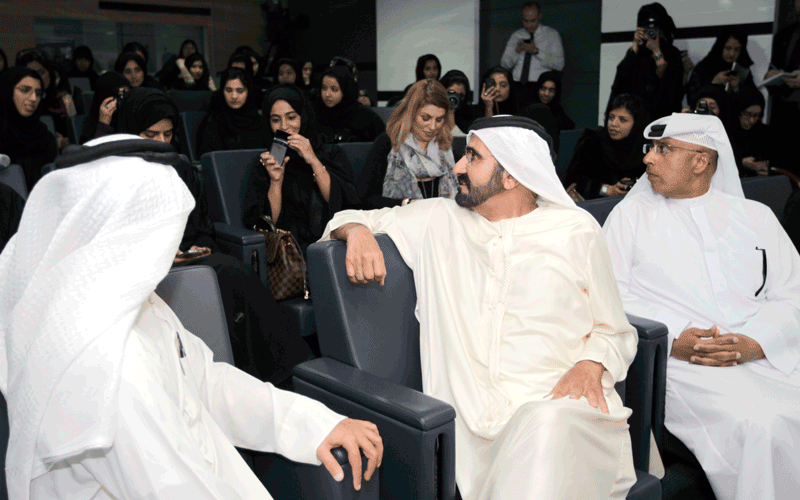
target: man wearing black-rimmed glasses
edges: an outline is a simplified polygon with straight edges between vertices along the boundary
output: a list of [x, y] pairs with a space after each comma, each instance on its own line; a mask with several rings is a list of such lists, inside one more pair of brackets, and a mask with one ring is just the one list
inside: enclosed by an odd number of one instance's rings
[[795, 499], [800, 480], [800, 452], [794, 443], [800, 438], [800, 326], [800, 256], [769, 207], [744, 198], [730, 142], [718, 117], [693, 114], [674, 114], [651, 123], [645, 131], [647, 172], [610, 214], [604, 227], [625, 312], [661, 321], [669, 330], [670, 346], [667, 376], [666, 427], [696, 455], [718, 499], [749, 498]]

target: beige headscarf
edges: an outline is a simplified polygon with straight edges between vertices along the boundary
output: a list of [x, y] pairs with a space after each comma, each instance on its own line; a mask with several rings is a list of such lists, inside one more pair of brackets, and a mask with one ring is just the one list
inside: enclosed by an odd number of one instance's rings
[[[48, 464], [91, 450], [106, 448], [112, 445], [117, 421], [117, 395], [125, 342], [143, 302], [168, 272], [195, 201], [173, 168], [136, 158], [109, 157], [50, 173], [37, 183], [28, 200], [17, 232], [0, 255], [0, 386], [8, 402], [10, 434], [6, 464], [9, 499], [28, 500], [31, 479], [45, 472]], [[129, 135], [115, 135], [92, 141], [86, 145], [136, 138]]]

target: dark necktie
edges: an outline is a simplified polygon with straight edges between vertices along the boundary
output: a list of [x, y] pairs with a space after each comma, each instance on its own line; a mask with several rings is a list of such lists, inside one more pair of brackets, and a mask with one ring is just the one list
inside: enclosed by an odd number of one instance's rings
[[524, 61], [520, 78], [520, 83], [524, 84], [528, 82], [531, 63], [532, 54], [528, 52], [525, 52]]

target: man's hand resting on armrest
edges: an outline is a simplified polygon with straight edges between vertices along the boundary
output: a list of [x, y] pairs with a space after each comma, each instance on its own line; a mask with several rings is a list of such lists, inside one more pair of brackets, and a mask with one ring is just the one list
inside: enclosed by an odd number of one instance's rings
[[344, 447], [348, 454], [348, 459], [353, 472], [353, 483], [356, 490], [361, 490], [362, 470], [361, 451], [368, 458], [367, 470], [364, 474], [364, 480], [369, 481], [372, 477], [376, 469], [381, 464], [383, 452], [383, 444], [376, 425], [370, 422], [352, 419], [348, 418], [340, 422], [323, 441], [317, 449], [317, 456], [336, 481], [342, 481], [344, 474], [342, 469], [338, 462], [331, 453], [332, 448]]
[[386, 274], [386, 270], [383, 255], [375, 238], [367, 228], [361, 224], [352, 223], [341, 226], [330, 234], [335, 239], [347, 241], [346, 264], [347, 275], [351, 282], [364, 284], [374, 280], [383, 286]]

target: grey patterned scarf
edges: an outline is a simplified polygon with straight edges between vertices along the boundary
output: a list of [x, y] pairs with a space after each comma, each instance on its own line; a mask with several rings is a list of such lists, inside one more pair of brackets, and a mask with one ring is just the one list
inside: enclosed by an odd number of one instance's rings
[[397, 199], [409, 198], [414, 199], [422, 199], [423, 195], [416, 179], [433, 177], [439, 179], [439, 197], [454, 198], [457, 192], [457, 182], [453, 170], [455, 162], [452, 150], [440, 151], [435, 139], [431, 140], [427, 148], [427, 154], [423, 153], [413, 134], [409, 133], [404, 142], [397, 151], [392, 151], [388, 156], [388, 168], [384, 179], [382, 196]]

